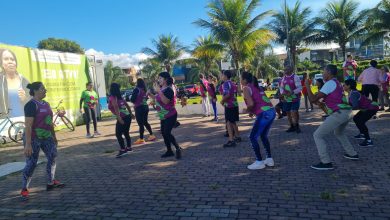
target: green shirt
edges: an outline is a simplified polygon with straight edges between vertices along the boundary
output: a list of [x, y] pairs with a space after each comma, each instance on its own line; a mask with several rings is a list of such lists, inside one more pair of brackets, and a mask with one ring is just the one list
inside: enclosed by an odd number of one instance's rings
[[86, 108], [94, 108], [96, 103], [98, 99], [98, 96], [96, 92], [92, 90], [93, 91], [85, 90], [84, 90], [81, 95], [81, 100], [83, 100], [83, 107]]

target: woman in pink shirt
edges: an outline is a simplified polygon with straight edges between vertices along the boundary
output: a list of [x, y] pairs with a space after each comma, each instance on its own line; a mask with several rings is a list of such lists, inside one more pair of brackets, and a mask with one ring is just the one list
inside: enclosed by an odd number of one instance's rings
[[381, 88], [380, 87], [379, 99], [382, 112], [384, 109], [386, 103], [389, 108], [385, 111], [387, 112], [390, 112], [390, 103], [388, 90], [389, 86], [390, 78], [390, 74], [389, 67], [387, 66], [383, 66], [381, 69], [382, 73]]
[[358, 81], [362, 83], [362, 92], [367, 98], [371, 93], [372, 99], [373, 101], [378, 102], [379, 88], [380, 83], [381, 85], [381, 77], [382, 75], [381, 70], [377, 69], [377, 61], [375, 60], [371, 60], [370, 64], [371, 66], [363, 71], [361, 75], [359, 76]]

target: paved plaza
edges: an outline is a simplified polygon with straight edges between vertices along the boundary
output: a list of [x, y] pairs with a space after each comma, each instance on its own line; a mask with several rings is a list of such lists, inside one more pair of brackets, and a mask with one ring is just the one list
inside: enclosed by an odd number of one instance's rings
[[[223, 149], [222, 145], [225, 141], [223, 119], [218, 124], [197, 116], [180, 117], [181, 126], [173, 131], [183, 150], [183, 158], [179, 161], [173, 158], [161, 159], [160, 155], [166, 151], [159, 129], [159, 122], [151, 111], [152, 126], [159, 138], [157, 142], [134, 146], [134, 151], [127, 156], [119, 159], [114, 158], [118, 148], [114, 133], [115, 119], [101, 121], [99, 125], [102, 136], [91, 139], [85, 139], [85, 128], [81, 125], [73, 132], [62, 131], [58, 132], [59, 144], [59, 153], [57, 165], [57, 178], [67, 184], [65, 188], [46, 192], [45, 163], [38, 165], [33, 177], [30, 201], [22, 202], [19, 197], [21, 182], [21, 172], [0, 178], [0, 219], [196, 219], [371, 219], [390, 219], [390, 113], [381, 113], [379, 119], [367, 122], [376, 147], [368, 148], [357, 147], [359, 141], [349, 138], [359, 153], [361, 160], [353, 161], [343, 158], [342, 146], [335, 140], [328, 141], [329, 150], [336, 169], [332, 171], [317, 171], [310, 168], [311, 164], [319, 161], [312, 134], [319, 124], [321, 112], [317, 111], [308, 113], [301, 112], [302, 134], [286, 133], [287, 119], [275, 120], [270, 133], [271, 148], [276, 167], [251, 172], [245, 167], [255, 159], [247, 137], [253, 120], [245, 115], [241, 115], [240, 128], [244, 141], [234, 148]], [[0, 164], [23, 161], [22, 147], [0, 148]], [[138, 138], [138, 127], [134, 120], [131, 129], [132, 142]], [[350, 122], [346, 132], [350, 138], [357, 133], [357, 128]]]

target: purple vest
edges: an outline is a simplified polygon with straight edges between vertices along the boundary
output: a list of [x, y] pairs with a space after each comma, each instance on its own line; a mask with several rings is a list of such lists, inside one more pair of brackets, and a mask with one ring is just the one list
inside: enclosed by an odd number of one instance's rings
[[[280, 84], [283, 89], [283, 93], [280, 95], [283, 95], [285, 99], [286, 102], [297, 102], [299, 99], [300, 101], [301, 93], [297, 94], [294, 94], [294, 90], [297, 89], [294, 78], [295, 78], [295, 74], [290, 75], [292, 76], [284, 76], [281, 81]], [[293, 95], [288, 96], [284, 95], [286, 94], [285, 92], [287, 91], [289, 92]]]
[[32, 99], [30, 100], [35, 103], [37, 107], [36, 116], [35, 114], [34, 121], [32, 127], [32, 138], [45, 139], [52, 137], [53, 121], [53, 113], [50, 106], [48, 102], [42, 101], [42, 102]]
[[334, 78], [333, 79], [332, 78], [336, 84], [336, 89], [325, 97], [324, 100], [325, 103], [328, 109], [328, 114], [330, 114], [341, 109], [351, 109], [351, 106], [347, 103], [345, 99], [344, 92], [342, 85], [339, 82], [339, 81]]
[[[250, 84], [248, 84], [248, 86], [251, 90], [251, 95], [254, 105], [251, 111], [252, 114], [258, 115], [265, 111], [266, 111], [273, 108], [273, 106], [271, 102], [266, 95], [263, 89], [261, 87], [260, 89], [256, 88], [252, 83]], [[247, 100], [244, 100], [246, 104], [247, 104]]]
[[123, 118], [130, 114], [129, 113], [126, 107], [126, 101], [122, 99], [117, 99], [118, 98], [114, 96], [110, 96], [109, 98], [109, 102], [108, 107], [111, 112], [115, 115], [115, 109], [113, 105], [113, 100], [117, 100], [117, 102], [119, 110], [120, 117]]
[[147, 100], [148, 98], [146, 92], [141, 88], [137, 88], [139, 91], [138, 95], [134, 103], [133, 103], [135, 108], [136, 108], [142, 105], [146, 105], [147, 107]]
[[225, 102], [225, 107], [230, 108], [237, 107], [238, 105], [237, 100], [235, 95], [237, 91], [237, 87], [232, 81], [228, 80], [225, 82], [224, 82], [222, 86], [223, 88], [228, 87], [229, 89], [228, 94], [230, 95], [229, 99]]
[[[165, 104], [163, 103], [159, 94], [156, 95], [156, 109], [158, 113], [160, 120], [163, 120], [173, 116], [178, 113], [177, 112], [175, 108], [176, 98], [175, 92], [172, 100], [170, 100], [168, 104]], [[167, 87], [163, 89], [160, 91], [163, 92], [169, 87]]]
[[[368, 110], [379, 110], [379, 107], [377, 103], [375, 102], [373, 102], [365, 96], [360, 93], [359, 91], [355, 90], [353, 91], [352, 91], [350, 95], [353, 93], [358, 93], [360, 97], [359, 100], [359, 109]], [[349, 103], [353, 102], [352, 101], [350, 97], [349, 99]]]

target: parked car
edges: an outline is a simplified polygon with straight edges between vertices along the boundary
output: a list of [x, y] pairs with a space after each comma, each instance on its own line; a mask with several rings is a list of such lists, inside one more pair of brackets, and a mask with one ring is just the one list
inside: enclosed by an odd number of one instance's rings
[[263, 79], [258, 79], [258, 83], [260, 87], [267, 88], [267, 85], [265, 80]]
[[279, 77], [277, 78], [275, 78], [272, 80], [271, 87], [272, 90], [277, 90], [279, 87], [279, 82], [281, 78]]
[[128, 90], [123, 90], [122, 89], [121, 94], [124, 100], [129, 101], [130, 101], [131, 96], [133, 91], [132, 89], [126, 89]]
[[191, 85], [186, 85], [184, 88], [185, 91], [187, 95], [187, 97], [196, 96], [200, 95], [199, 94], [199, 88], [198, 86], [194, 84], [189, 84]]
[[316, 80], [319, 79], [323, 79], [323, 78], [322, 74], [315, 74], [314, 79], [312, 83], [314, 86], [316, 84]]

